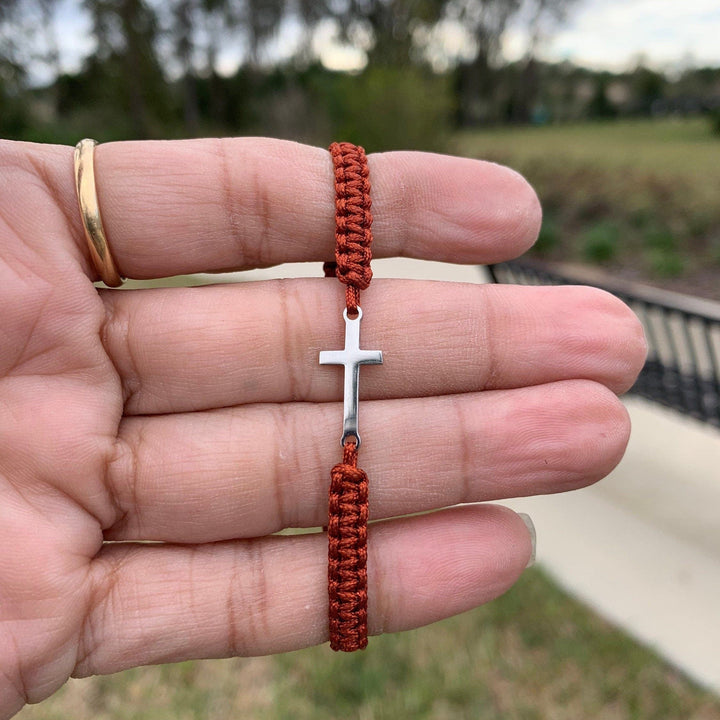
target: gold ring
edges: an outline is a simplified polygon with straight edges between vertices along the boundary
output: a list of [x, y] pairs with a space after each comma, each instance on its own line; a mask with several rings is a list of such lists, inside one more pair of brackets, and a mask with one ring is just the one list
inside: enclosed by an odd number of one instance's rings
[[125, 281], [118, 272], [110, 251], [101, 218], [96, 189], [94, 166], [94, 150], [97, 142], [91, 139], [83, 139], [75, 146], [74, 162], [76, 189], [79, 206], [85, 233], [93, 263], [105, 285], [112, 287], [119, 287]]

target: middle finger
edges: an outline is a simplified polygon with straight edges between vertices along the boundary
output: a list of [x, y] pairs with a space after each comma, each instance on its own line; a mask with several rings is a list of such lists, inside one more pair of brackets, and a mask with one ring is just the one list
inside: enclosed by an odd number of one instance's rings
[[[362, 347], [384, 351], [384, 366], [362, 371], [362, 396], [369, 399], [430, 396], [525, 386], [576, 378], [594, 380], [619, 393], [628, 389], [643, 362], [645, 350], [641, 325], [629, 309], [615, 297], [596, 289], [581, 287], [525, 287], [377, 280], [361, 299], [366, 315], [362, 330]], [[102, 293], [109, 315], [103, 332], [104, 344], [123, 381], [126, 415], [193, 411], [253, 403], [301, 401], [324, 402], [342, 399], [342, 373], [338, 368], [318, 365], [318, 351], [343, 348], [342, 289], [336, 281], [304, 279], [217, 286]]]
[[[329, 470], [339, 458], [338, 435], [340, 404], [293, 403], [281, 405], [264, 404], [205, 412], [123, 419], [120, 430], [119, 451], [107, 477], [120, 515], [105, 537], [114, 540], [158, 540], [186, 543], [201, 543], [240, 537], [257, 537], [289, 527], [312, 527], [326, 523]], [[371, 478], [371, 516], [376, 519], [433, 510], [450, 505], [567, 490], [590, 484], [611, 471], [622, 455], [630, 432], [627, 414], [617, 397], [600, 384], [584, 381], [567, 381], [528, 388], [439, 397], [367, 402], [362, 465]]]

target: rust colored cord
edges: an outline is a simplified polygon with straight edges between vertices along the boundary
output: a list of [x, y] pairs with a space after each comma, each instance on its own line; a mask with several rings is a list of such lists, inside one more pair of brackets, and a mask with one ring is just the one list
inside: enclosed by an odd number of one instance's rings
[[[358, 447], [350, 438], [344, 445], [343, 460], [332, 469], [329, 495], [328, 552], [329, 629], [331, 649], [349, 652], [367, 647], [367, 555], [368, 479], [366, 473], [357, 466]], [[346, 285], [346, 306], [349, 314], [357, 313], [360, 291], [368, 287], [372, 278], [371, 263], [372, 224], [369, 173], [364, 148], [343, 142], [332, 144], [329, 149], [334, 163], [336, 203], [336, 239], [335, 262], [324, 264], [325, 276], [335, 276]]]
[[366, 154], [363, 148], [346, 142], [332, 144], [329, 149], [333, 160], [336, 201], [336, 243], [334, 263], [325, 263], [324, 268], [326, 276], [335, 276], [346, 285], [346, 305], [349, 313], [354, 314], [357, 309], [360, 291], [368, 287], [372, 278], [371, 264], [372, 222], [369, 173]]
[[365, 648], [367, 644], [367, 569], [368, 479], [366, 473], [357, 466], [357, 448], [355, 442], [347, 442], [344, 448], [343, 461], [332, 468], [329, 498], [328, 549], [329, 628], [332, 650], [352, 651]]

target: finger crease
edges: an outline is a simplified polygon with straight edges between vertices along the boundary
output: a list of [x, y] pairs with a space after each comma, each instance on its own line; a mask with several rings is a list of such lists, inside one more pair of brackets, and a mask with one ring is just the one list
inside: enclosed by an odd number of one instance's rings
[[[300, 400], [299, 393], [299, 385], [296, 365], [293, 361], [292, 333], [291, 328], [292, 321], [290, 315], [288, 292], [287, 284], [281, 280], [277, 287], [280, 306], [280, 316], [283, 322], [282, 333], [283, 354], [284, 366], [287, 370], [287, 379], [289, 396], [291, 400]], [[304, 336], [304, 333], [300, 332], [300, 337]]]
[[496, 388], [500, 385], [499, 381], [502, 376], [502, 371], [498, 359], [497, 347], [493, 332], [493, 329], [497, 327], [494, 305], [490, 297], [490, 293], [486, 293], [484, 297], [484, 318], [480, 324], [481, 328], [480, 337], [482, 345], [480, 349], [479, 356], [484, 358], [485, 362], [484, 373], [484, 379], [482, 385], [484, 390]]
[[21, 654], [17, 639], [14, 634], [10, 633], [11, 641], [15, 652], [17, 671], [16, 679], [12, 677], [1, 668], [0, 671], [17, 694], [21, 698], [25, 704], [31, 703], [29, 688], [24, 676], [24, 672], [22, 667]]
[[[235, 552], [234, 562], [237, 568], [233, 573], [237, 580], [231, 588], [231, 595], [238, 598], [242, 611], [241, 615], [245, 622], [245, 630], [241, 632], [236, 616], [236, 609], [234, 606], [232, 618], [235, 623], [234, 640], [236, 654], [245, 656], [251, 653], [251, 648], [256, 647], [272, 634], [269, 622], [270, 601], [265, 570], [265, 554], [260, 540], [247, 540], [242, 543]], [[240, 579], [243, 575], [248, 579], [244, 591]], [[244, 566], [241, 574], [240, 565]]]
[[94, 562], [95, 572], [90, 574], [89, 578], [90, 588], [87, 595], [88, 600], [78, 635], [78, 650], [76, 662], [72, 677], [79, 677], [86, 676], [97, 672], [102, 672], [102, 668], [92, 668], [92, 659], [98, 652], [103, 644], [102, 632], [98, 632], [97, 628], [101, 628], [110, 615], [107, 607], [120, 582], [122, 566], [128, 556], [124, 560], [116, 558], [103, 558]]
[[460, 448], [459, 459], [457, 466], [458, 471], [461, 477], [461, 496], [458, 501], [461, 502], [468, 502], [471, 496], [470, 489], [470, 478], [472, 470], [473, 444], [470, 437], [468, 420], [465, 411], [463, 402], [456, 396], [450, 401], [455, 412], [457, 425], [456, 432], [459, 436], [459, 444]]
[[273, 264], [266, 259], [268, 255], [267, 251], [270, 245], [268, 241], [271, 227], [271, 212], [272, 204], [268, 192], [268, 186], [260, 169], [260, 165], [256, 159], [252, 164], [251, 184], [252, 188], [251, 195], [253, 212], [260, 222], [259, 233], [256, 228], [255, 234], [257, 238], [253, 260], [254, 267], [262, 267]]
[[[132, 514], [138, 517], [138, 500], [137, 491], [139, 462], [138, 457], [138, 449], [135, 444], [127, 441], [120, 432], [113, 445], [113, 451], [105, 466], [105, 485], [115, 511], [116, 516], [114, 521], [110, 527], [114, 530], [125, 529]], [[130, 492], [126, 493], [131, 499], [131, 511], [127, 508], [121, 497], [122, 493], [118, 490], [122, 486], [129, 488]]]
[[[105, 301], [106, 317], [100, 329], [100, 340], [117, 373], [121, 383], [125, 410], [135, 403], [141, 392], [142, 386], [141, 374], [138, 369], [131, 336], [131, 326], [129, 314], [109, 299]], [[110, 349], [112, 344], [112, 336], [118, 336], [124, 348], [127, 365], [122, 372]]]
[[233, 190], [229, 152], [226, 141], [220, 137], [215, 145], [221, 173], [220, 184], [223, 191], [223, 203], [230, 239], [234, 242], [237, 249], [238, 258], [236, 263], [237, 267], [247, 267], [246, 246], [246, 240], [241, 230], [240, 220], [243, 216], [242, 210], [239, 205]]
[[233, 552], [232, 567], [226, 601], [226, 610], [228, 621], [228, 657], [236, 657], [240, 655], [239, 636], [238, 615], [236, 611], [236, 589], [239, 585], [240, 577], [240, 560], [239, 545], [235, 544], [233, 547]]
[[[288, 409], [282, 404], [277, 406], [275, 417], [276, 431], [274, 435], [274, 449], [272, 467], [272, 480], [276, 511], [276, 528], [283, 529], [289, 521], [285, 511], [283, 482], [284, 472], [284, 462], [289, 446], [287, 439], [295, 436], [289, 427]], [[294, 477], [301, 477], [297, 473]]]

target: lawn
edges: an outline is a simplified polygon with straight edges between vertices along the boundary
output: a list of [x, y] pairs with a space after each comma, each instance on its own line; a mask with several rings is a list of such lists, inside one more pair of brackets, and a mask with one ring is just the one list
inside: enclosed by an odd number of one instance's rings
[[332, 653], [326, 646], [275, 657], [194, 662], [136, 669], [112, 676], [72, 681], [52, 699], [19, 713], [20, 720], [225, 720], [232, 718], [271, 720], [334, 720], [339, 717], [361, 720], [462, 720], [717, 720], [720, 716], [720, 699], [702, 691], [647, 650], [639, 646], [560, 591], [537, 569], [532, 569], [506, 596], [477, 610], [417, 631], [372, 639], [367, 651], [350, 655]]
[[688, 290], [720, 299], [720, 180], [720, 136], [713, 135], [708, 121], [701, 119], [643, 120], [529, 128], [507, 128], [460, 133], [452, 149], [459, 154], [499, 161], [520, 170], [536, 188], [546, 211], [543, 229], [535, 252], [551, 260], [571, 260], [606, 265], [615, 273], [680, 290]]
[[712, 134], [709, 123], [703, 118], [690, 119], [643, 120], [557, 125], [542, 127], [503, 127], [480, 132], [473, 131], [461, 133], [456, 139], [463, 152], [478, 156], [485, 154], [507, 156], [529, 161], [554, 161], [560, 163], [600, 165], [603, 169], [624, 170], [637, 170], [668, 176], [686, 176], [698, 190], [704, 177], [717, 188], [720, 183], [720, 137]]

